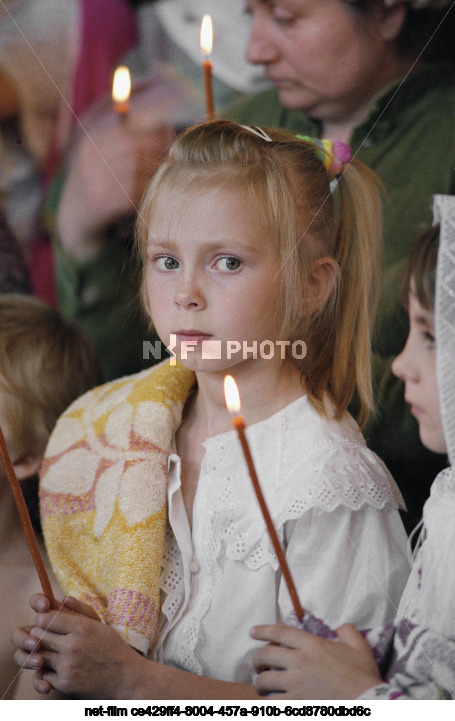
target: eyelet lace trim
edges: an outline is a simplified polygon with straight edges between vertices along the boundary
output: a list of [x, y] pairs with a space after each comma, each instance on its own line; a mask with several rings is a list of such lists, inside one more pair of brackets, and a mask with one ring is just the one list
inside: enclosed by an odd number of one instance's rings
[[[178, 647], [178, 664], [193, 674], [203, 675], [203, 669], [194, 653], [197, 642], [201, 640], [200, 635], [201, 621], [208, 609], [216, 587], [221, 579], [222, 572], [217, 560], [221, 549], [221, 539], [212, 532], [204, 545], [205, 551], [202, 563], [206, 564], [208, 571], [204, 583], [204, 591], [198, 595], [198, 603], [192, 608], [192, 612], [183, 622], [181, 633], [181, 641]], [[162, 605], [162, 612], [167, 618], [167, 626], [172, 623], [184, 599], [184, 579], [181, 555], [173, 531], [169, 527], [166, 532], [161, 581], [161, 588], [167, 595]]]

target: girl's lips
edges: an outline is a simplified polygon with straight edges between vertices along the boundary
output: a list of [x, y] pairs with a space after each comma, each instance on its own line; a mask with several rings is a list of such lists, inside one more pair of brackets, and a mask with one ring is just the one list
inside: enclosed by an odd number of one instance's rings
[[175, 334], [177, 339], [181, 342], [199, 343], [212, 337], [212, 334], [207, 334], [203, 332], [195, 330], [183, 330], [179, 331]]
[[410, 410], [411, 414], [417, 417], [422, 415], [424, 413], [424, 409], [420, 408], [420, 407], [415, 405], [411, 405]]

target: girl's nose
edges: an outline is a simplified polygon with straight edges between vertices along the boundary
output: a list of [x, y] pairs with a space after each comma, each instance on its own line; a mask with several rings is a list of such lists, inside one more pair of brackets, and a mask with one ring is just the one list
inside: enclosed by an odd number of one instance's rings
[[408, 340], [402, 352], [394, 360], [391, 367], [392, 373], [405, 382], [411, 382], [416, 383], [419, 378], [418, 369]]
[[194, 278], [187, 278], [182, 280], [175, 292], [174, 298], [176, 305], [184, 309], [188, 309], [192, 308], [198, 310], [205, 308], [205, 297], [203, 292], [199, 285]]
[[261, 11], [257, 11], [258, 15], [254, 14], [253, 16], [249, 38], [246, 51], [246, 57], [247, 61], [253, 64], [261, 64], [266, 65], [275, 62], [278, 58], [279, 52], [273, 39], [273, 35], [269, 27], [270, 19], [261, 15]]

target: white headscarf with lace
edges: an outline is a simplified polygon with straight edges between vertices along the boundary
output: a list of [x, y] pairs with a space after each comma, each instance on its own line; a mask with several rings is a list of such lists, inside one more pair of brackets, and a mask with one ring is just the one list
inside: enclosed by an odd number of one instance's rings
[[414, 582], [408, 583], [400, 605], [399, 615], [404, 615], [415, 623], [450, 638], [455, 638], [455, 576], [453, 559], [455, 552], [455, 196], [435, 195], [433, 208], [434, 224], [440, 224], [440, 239], [436, 278], [435, 323], [437, 370], [441, 417], [448, 456], [451, 466], [440, 473], [432, 485], [430, 497], [425, 505], [423, 515], [423, 528], [412, 574]]
[[447, 450], [452, 468], [455, 470], [455, 196], [435, 195], [434, 200], [433, 214], [435, 223], [440, 223], [440, 243], [438, 255], [436, 300], [435, 305], [437, 350], [437, 361], [438, 379], [441, 413]]

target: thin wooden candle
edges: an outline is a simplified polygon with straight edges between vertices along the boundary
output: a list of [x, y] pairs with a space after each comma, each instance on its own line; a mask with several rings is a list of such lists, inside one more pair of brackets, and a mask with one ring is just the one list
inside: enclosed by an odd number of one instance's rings
[[2, 430], [0, 426], [0, 456], [9, 484], [11, 488], [29, 549], [42, 586], [43, 593], [49, 600], [52, 608], [57, 610], [61, 607], [57, 602], [54, 596], [49, 578], [41, 555], [21, 488], [13, 467]]
[[246, 427], [243, 418], [240, 414], [240, 401], [237, 386], [232, 376], [226, 376], [224, 382], [226, 402], [228, 409], [232, 415], [232, 422], [237, 432], [253, 485], [254, 490], [262, 512], [271, 541], [278, 559], [281, 571], [287, 585], [296, 616], [298, 617], [299, 621], [303, 621], [304, 611], [300, 603], [295, 585], [288, 566], [286, 558], [271, 517], [259, 482], [245, 432]]
[[204, 15], [201, 26], [200, 42], [202, 51], [205, 56], [205, 60], [203, 62], [204, 92], [205, 96], [206, 114], [207, 121], [215, 118], [212, 82], [212, 66], [209, 57], [212, 50], [213, 36], [212, 23], [210, 15]]
[[113, 83], [112, 96], [114, 104], [114, 108], [121, 122], [126, 122], [128, 113], [130, 108], [130, 104], [131, 82], [129, 70], [126, 66], [119, 66], [115, 71]]

